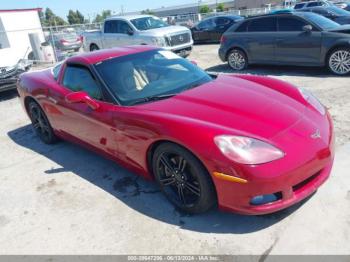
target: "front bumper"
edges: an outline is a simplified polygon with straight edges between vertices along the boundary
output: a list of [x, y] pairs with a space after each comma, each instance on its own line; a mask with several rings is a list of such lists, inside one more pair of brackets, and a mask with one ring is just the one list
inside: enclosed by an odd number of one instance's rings
[[20, 74], [26, 71], [21, 69], [17, 69], [15, 70], [9, 74], [4, 74], [0, 75], [0, 92], [13, 89], [16, 89], [16, 83]]
[[[297, 148], [298, 155], [287, 154], [285, 158], [280, 160], [260, 165], [246, 165], [228, 166], [228, 162], [223, 159], [219, 159], [211, 165], [209, 171], [212, 173], [216, 171], [233, 176], [246, 179], [248, 183], [237, 183], [230, 181], [225, 181], [219, 178], [213, 176], [214, 183], [216, 187], [219, 205], [221, 209], [237, 213], [249, 215], [259, 215], [271, 213], [287, 208], [301, 201], [314, 193], [327, 179], [330, 175], [333, 163], [334, 155], [334, 145], [333, 126], [329, 115], [327, 115], [327, 121], [323, 121], [320, 130], [325, 136], [324, 141], [311, 141], [309, 146], [303, 140]], [[255, 196], [270, 195], [273, 194], [280, 197], [268, 203], [258, 205], [250, 203]], [[295, 142], [295, 138], [291, 135], [278, 138], [285, 143], [287, 139]], [[294, 130], [300, 130], [300, 125], [296, 125]], [[291, 146], [296, 147], [293, 143]]]

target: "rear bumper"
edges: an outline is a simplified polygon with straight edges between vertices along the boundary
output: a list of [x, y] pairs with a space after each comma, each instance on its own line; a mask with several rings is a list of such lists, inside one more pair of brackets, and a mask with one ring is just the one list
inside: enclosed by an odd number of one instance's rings
[[220, 59], [222, 62], [226, 62], [227, 61], [226, 56], [226, 51], [227, 53], [226, 49], [221, 46], [220, 47], [218, 51], [218, 54]]

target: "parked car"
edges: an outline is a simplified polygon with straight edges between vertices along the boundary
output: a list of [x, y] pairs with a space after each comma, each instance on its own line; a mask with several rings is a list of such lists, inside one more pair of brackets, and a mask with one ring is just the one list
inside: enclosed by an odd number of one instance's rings
[[16, 89], [16, 83], [20, 74], [29, 70], [31, 66], [31, 64], [28, 60], [24, 59], [20, 59], [15, 65], [7, 66], [0, 66], [0, 92], [12, 89]]
[[59, 32], [61, 33], [57, 33], [53, 34], [53, 39], [49, 39], [50, 43], [52, 40], [54, 43], [55, 48], [62, 51], [73, 51], [77, 52], [82, 46], [83, 42], [82, 37], [73, 32], [69, 33]]
[[347, 11], [343, 9], [339, 8], [335, 6], [330, 6], [332, 7], [322, 7], [306, 8], [299, 10], [302, 11], [311, 12], [316, 13], [332, 20], [338, 23], [339, 24], [350, 24], [350, 12]]
[[201, 21], [191, 28], [192, 36], [194, 43], [209, 42], [219, 42], [222, 35], [225, 31], [235, 23], [243, 19], [243, 17], [239, 16], [227, 15], [225, 16], [220, 16], [212, 17], [205, 19]]
[[335, 2], [334, 5], [338, 7], [347, 11], [350, 11], [350, 2]]
[[260, 16], [247, 19], [230, 28], [223, 36], [219, 50], [219, 55], [222, 61], [227, 61], [231, 68], [235, 70], [243, 70], [250, 64], [265, 64], [286, 65], [309, 66], [328, 66], [331, 72], [340, 75], [350, 74], [350, 26], [342, 26], [336, 23], [331, 20], [317, 14], [308, 12], [290, 12], [277, 14]]
[[187, 60], [180, 57], [170, 51], [149, 46], [132, 46], [81, 54], [70, 58], [66, 62], [52, 70], [22, 74], [18, 86], [21, 103], [31, 119], [34, 129], [41, 140], [48, 144], [55, 142], [58, 137], [84, 145], [121, 163], [148, 179], [155, 179], [166, 196], [177, 208], [190, 213], [204, 212], [218, 204], [220, 208], [246, 214], [262, 214], [274, 212], [292, 205], [312, 194], [329, 177], [334, 157], [334, 137], [331, 117], [324, 106], [309, 92], [277, 79], [248, 75], [227, 75], [211, 76]]
[[117, 47], [129, 45], [154, 45], [174, 52], [184, 57], [188, 56], [192, 50], [193, 42], [191, 35], [191, 31], [187, 28], [182, 26], [173, 26], [168, 24], [155, 16], [145, 15], [131, 15], [133, 16], [112, 17], [105, 20], [102, 31], [84, 34], [84, 47], [86, 51], [93, 51], [101, 49]]
[[313, 7], [322, 6], [331, 6], [334, 4], [328, 1], [306, 1], [308, 2], [303, 2], [297, 3], [294, 7], [294, 9], [300, 9]]

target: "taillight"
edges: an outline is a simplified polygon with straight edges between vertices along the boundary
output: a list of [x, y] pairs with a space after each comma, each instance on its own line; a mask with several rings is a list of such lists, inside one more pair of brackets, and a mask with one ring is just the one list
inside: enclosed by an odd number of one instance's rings
[[226, 41], [226, 37], [223, 35], [222, 35], [220, 40], [220, 44], [222, 44]]

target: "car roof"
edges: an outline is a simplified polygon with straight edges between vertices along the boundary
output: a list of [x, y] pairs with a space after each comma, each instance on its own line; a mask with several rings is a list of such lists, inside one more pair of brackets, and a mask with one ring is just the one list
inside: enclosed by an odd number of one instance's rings
[[243, 18], [242, 16], [236, 15], [216, 15], [218, 16], [214, 16], [208, 17], [202, 20], [203, 21], [208, 19], [219, 18], [233, 18], [231, 19]]
[[127, 15], [123, 16], [112, 16], [105, 19], [106, 21], [109, 20], [119, 19], [124, 20], [131, 20], [140, 18], [151, 17], [155, 17], [152, 15]]
[[128, 46], [109, 49], [105, 49], [92, 52], [83, 53], [69, 58], [67, 59], [67, 63], [74, 63], [85, 64], [90, 65], [98, 63], [108, 59], [125, 56], [127, 55], [139, 53], [152, 50], [156, 50], [160, 48], [152, 46], [147, 45], [143, 45], [135, 46], [137, 45], [133, 46]]

